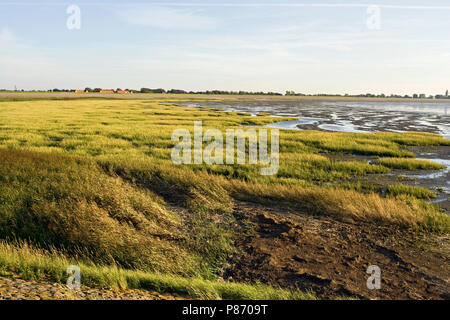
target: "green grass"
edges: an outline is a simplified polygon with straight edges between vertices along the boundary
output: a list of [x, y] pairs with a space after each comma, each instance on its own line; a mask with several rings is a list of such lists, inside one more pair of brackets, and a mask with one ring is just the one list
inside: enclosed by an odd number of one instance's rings
[[387, 193], [394, 196], [405, 195], [412, 196], [419, 199], [429, 199], [436, 198], [436, 193], [424, 187], [412, 186], [405, 185], [401, 184], [397, 184], [395, 185], [389, 185], [387, 189]]
[[[260, 203], [265, 205], [296, 209], [301, 213], [330, 216], [337, 219], [380, 223], [388, 225], [396, 225], [401, 227], [440, 233], [450, 233], [450, 217], [440, 212], [439, 208], [413, 197], [407, 198], [401, 197], [401, 192], [397, 193], [398, 198], [386, 198], [376, 194], [371, 189], [367, 194], [351, 190], [312, 186], [307, 183], [300, 183], [296, 180], [283, 180], [283, 183], [268, 183], [231, 178], [221, 175], [211, 174], [206, 171], [187, 171], [180, 168], [174, 168], [167, 166], [162, 167], [135, 163], [117, 161], [113, 164], [109, 163], [107, 171], [120, 176], [129, 181], [134, 181], [140, 185], [148, 187], [153, 192], [162, 196], [168, 201], [178, 201], [194, 211], [206, 213], [203, 219], [208, 216], [219, 222], [217, 213], [222, 216], [229, 211], [231, 199]], [[409, 192], [405, 194], [415, 196]]]
[[389, 168], [399, 169], [412, 170], [438, 170], [445, 169], [446, 166], [430, 161], [426, 160], [406, 159], [402, 158], [382, 158], [378, 160], [379, 164]]
[[[333, 188], [307, 188], [300, 186], [272, 185], [265, 185], [257, 183], [247, 183], [240, 181], [231, 181], [229, 187], [233, 196], [240, 200], [258, 203], [269, 206], [291, 209], [307, 214], [329, 216], [339, 220], [357, 222], [366, 222], [394, 226], [416, 230], [446, 234], [450, 233], [450, 216], [441, 212], [438, 207], [415, 198], [413, 195], [418, 195], [422, 198], [432, 192], [424, 188], [410, 188], [406, 186], [396, 186], [392, 190], [402, 191], [397, 193], [398, 197], [393, 198], [389, 197], [385, 198], [375, 193], [364, 194], [353, 190], [345, 190]], [[401, 189], [407, 187], [407, 190]]]
[[436, 198], [436, 193], [424, 187], [416, 186], [412, 186], [404, 184], [393, 184], [385, 185], [376, 181], [355, 181], [351, 182], [340, 183], [334, 187], [343, 188], [349, 190], [353, 190], [358, 192], [367, 194], [374, 193], [387, 196], [400, 197], [404, 195], [413, 197], [419, 199], [423, 199], [428, 200]]
[[68, 265], [76, 265], [80, 267], [81, 273], [81, 282], [83, 286], [112, 289], [135, 289], [152, 290], [162, 293], [168, 293], [177, 294], [196, 299], [224, 299], [235, 300], [239, 299], [250, 300], [309, 300], [316, 299], [315, 294], [296, 291], [295, 292], [274, 288], [260, 284], [246, 284], [211, 281], [195, 278], [188, 278], [165, 274], [144, 272], [135, 270], [128, 270], [115, 266], [98, 266], [91, 262], [85, 262], [69, 259], [55, 251], [50, 252], [34, 248], [24, 243], [15, 244], [0, 242], [0, 273], [5, 275], [11, 272], [19, 274], [25, 279], [38, 280], [43, 279], [65, 284], [68, 276], [66, 272]]
[[[445, 234], [450, 232], [450, 218], [436, 207], [418, 199], [432, 197], [423, 189], [392, 186], [388, 197], [378, 196], [372, 189], [351, 190], [343, 184], [355, 177], [390, 172], [393, 163], [415, 169], [429, 164], [413, 160], [414, 154], [404, 149], [408, 145], [449, 145], [449, 141], [437, 135], [425, 133], [381, 133], [365, 134], [286, 130], [280, 132], [280, 169], [276, 176], [260, 176], [260, 166], [240, 165], [173, 165], [170, 156], [174, 142], [170, 140], [173, 130], [184, 127], [192, 132], [194, 120], [202, 120], [204, 129], [215, 128], [222, 130], [250, 125], [259, 126], [288, 119], [269, 117], [263, 114], [257, 117], [207, 108], [194, 109], [156, 100], [129, 100], [83, 99], [77, 100], [0, 101], [0, 239], [10, 243], [27, 240], [31, 247], [46, 251], [55, 250], [59, 258], [80, 261], [86, 269], [86, 280], [94, 285], [123, 286], [147, 288], [160, 286], [174, 288], [194, 286], [201, 296], [225, 298], [241, 297], [248, 298], [282, 297], [296, 298], [289, 293], [264, 287], [213, 282], [230, 255], [235, 252], [234, 244], [246, 231], [237, 229], [232, 207], [235, 200], [251, 201], [270, 206], [296, 209], [299, 213], [328, 216], [341, 220], [390, 225]], [[45, 258], [43, 265], [35, 266], [39, 254], [34, 251], [17, 263], [10, 249], [0, 252], [0, 262], [21, 273], [40, 275], [59, 277], [64, 263], [52, 265], [53, 256]], [[362, 161], [335, 160], [328, 155], [337, 152], [347, 154], [399, 158], [373, 164]], [[109, 281], [108, 273], [115, 270], [121, 275]]]
[[[134, 100], [103, 100], [88, 99], [82, 100], [55, 101], [51, 100], [0, 103], [0, 148], [53, 152], [92, 156], [106, 161], [118, 158], [170, 163], [171, 148], [176, 144], [170, 138], [174, 129], [186, 128], [192, 131], [193, 120], [203, 120], [204, 129], [213, 128], [223, 129], [249, 125], [263, 125], [268, 123], [287, 119], [262, 116], [256, 117], [206, 108], [194, 109], [156, 101]], [[265, 180], [278, 183], [280, 179], [303, 180], [321, 182], [334, 181], [352, 176], [387, 172], [386, 166], [355, 161], [351, 162], [327, 160], [317, 153], [340, 152], [362, 155], [414, 158], [414, 154], [402, 148], [408, 145], [445, 145], [450, 142], [437, 135], [414, 133], [401, 134], [395, 133], [384, 133], [364, 134], [306, 131], [282, 131], [280, 138], [281, 158], [280, 175], [274, 179], [259, 176], [259, 169], [254, 166], [241, 166], [230, 168], [230, 166], [199, 167], [215, 173], [223, 174], [236, 178]]]
[[195, 258], [181, 245], [176, 242], [188, 242], [182, 227], [181, 218], [166, 208], [162, 199], [148, 190], [135, 187], [117, 177], [107, 176], [95, 162], [78, 157], [68, 157], [62, 155], [0, 150], [1, 167], [0, 176], [0, 239], [27, 239], [42, 247], [53, 247], [103, 264], [116, 263], [124, 267], [144, 270], [169, 272], [190, 275], [194, 274]]
[[[186, 128], [192, 132], [193, 121], [202, 119], [204, 129], [217, 128], [222, 130], [248, 125], [261, 125], [285, 119], [268, 117], [264, 114], [258, 117], [204, 107], [196, 109], [178, 106], [170, 102], [162, 102], [155, 100], [106, 100], [85, 99], [79, 100], [56, 101], [52, 100], [11, 102], [0, 103], [0, 148], [12, 150], [19, 149], [39, 152], [68, 154], [91, 158], [99, 162], [104, 170], [122, 177], [132, 184], [138, 181], [144, 187], [164, 197], [171, 193], [173, 181], [181, 184], [169, 200], [179, 200], [202, 221], [213, 212], [225, 212], [231, 196], [222, 187], [210, 184], [201, 189], [198, 179], [204, 172], [230, 179], [236, 179], [264, 185], [280, 185], [306, 187], [322, 186], [331, 183], [340, 183], [353, 177], [387, 173], [392, 167], [440, 169], [439, 165], [413, 159], [414, 154], [403, 147], [413, 145], [448, 145], [450, 141], [434, 134], [413, 132], [409, 133], [396, 133], [382, 132], [370, 134], [284, 130], [280, 131], [280, 168], [276, 176], [260, 176], [260, 166], [240, 165], [210, 165], [180, 166], [175, 170], [170, 158], [171, 149], [176, 143], [170, 140], [173, 129]], [[379, 163], [368, 163], [364, 161], [335, 160], [326, 156], [331, 152], [387, 157], [381, 159]], [[178, 172], [174, 178], [160, 170], [145, 170], [141, 168], [158, 168], [168, 172]], [[199, 229], [209, 229], [204, 223]], [[181, 199], [172, 199], [180, 194]], [[182, 176], [190, 177], [183, 180]]]

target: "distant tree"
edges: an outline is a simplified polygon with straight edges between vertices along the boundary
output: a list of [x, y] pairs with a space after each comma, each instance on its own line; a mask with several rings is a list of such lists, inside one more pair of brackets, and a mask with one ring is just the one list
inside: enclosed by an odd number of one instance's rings
[[449, 95], [449, 91], [447, 89], [445, 95], [447, 98]]
[[91, 88], [87, 87], [86, 89], [85, 87], [85, 92], [92, 92], [93, 90]]
[[165, 90], [161, 88], [155, 89], [145, 88], [141, 88], [140, 92], [143, 93], [166, 93], [166, 91]]
[[178, 89], [172, 89], [168, 91], [167, 92], [167, 93], [172, 94], [183, 94], [188, 93], [184, 90]]
[[418, 98], [418, 94], [413, 94], [413, 98], [416, 99]]

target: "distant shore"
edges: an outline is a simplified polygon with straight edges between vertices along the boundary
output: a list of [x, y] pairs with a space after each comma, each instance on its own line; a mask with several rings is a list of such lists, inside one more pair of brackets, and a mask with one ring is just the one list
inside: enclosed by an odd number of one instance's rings
[[263, 101], [272, 100], [303, 101], [363, 101], [386, 102], [411, 102], [450, 103], [450, 99], [431, 99], [409, 98], [392, 98], [388, 97], [384, 98], [364, 97], [327, 96], [300, 96], [258, 95], [218, 95], [196, 94], [147, 94], [143, 93], [123, 94], [101, 93], [86, 93], [64, 92], [0, 92], [0, 99], [71, 99], [86, 98], [121, 99], [137, 99], [160, 99], [183, 100], [224, 100], [228, 101], [243, 100], [259, 100]]

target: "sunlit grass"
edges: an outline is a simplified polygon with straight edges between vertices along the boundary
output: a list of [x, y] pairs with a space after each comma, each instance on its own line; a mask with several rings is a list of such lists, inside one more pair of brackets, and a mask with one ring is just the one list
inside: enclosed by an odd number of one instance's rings
[[[361, 221], [387, 225], [396, 225], [401, 227], [440, 233], [450, 233], [450, 216], [440, 212], [439, 208], [412, 197], [417, 194], [423, 199], [425, 190], [406, 186], [406, 192], [398, 186], [392, 186], [391, 193], [395, 195], [396, 190], [400, 196], [396, 198], [385, 198], [373, 193], [364, 194], [356, 191], [327, 188], [305, 188], [301, 186], [271, 185], [270, 186], [257, 183], [245, 183], [238, 181], [232, 181], [230, 186], [233, 196], [241, 200], [284, 208], [294, 209], [302, 213], [328, 216], [347, 221]], [[412, 196], [404, 196], [405, 192]]]
[[436, 163], [432, 161], [424, 160], [409, 159], [399, 158], [382, 158], [378, 160], [379, 164], [389, 168], [401, 169], [412, 170], [438, 170], [446, 168], [446, 166]]
[[66, 270], [69, 265], [76, 265], [80, 268], [82, 286], [112, 289], [131, 289], [152, 290], [161, 293], [176, 294], [195, 299], [262, 300], [313, 300], [317, 297], [312, 293], [306, 293], [299, 291], [290, 291], [259, 284], [251, 284], [231, 283], [205, 280], [198, 278], [186, 278], [178, 276], [158, 273], [154, 273], [125, 269], [115, 266], [105, 266], [97, 265], [91, 261], [82, 261], [68, 258], [56, 251], [50, 252], [34, 248], [24, 242], [12, 244], [0, 241], [0, 274], [7, 274], [11, 272], [19, 274], [25, 279], [38, 280], [43, 279], [65, 284], [68, 277]]
[[396, 196], [401, 195], [407, 195], [412, 196], [419, 199], [429, 199], [436, 198], [436, 193], [424, 187], [414, 186], [412, 186], [397, 184], [395, 185], [389, 185], [387, 189], [387, 193], [390, 195]]
[[[439, 165], [412, 159], [415, 155], [404, 147], [410, 145], [449, 145], [449, 141], [438, 135], [423, 133], [380, 133], [366, 134], [287, 130], [280, 132], [280, 167], [276, 176], [260, 176], [260, 165], [176, 165], [171, 161], [172, 131], [183, 127], [193, 132], [193, 121], [202, 120], [204, 129], [213, 128], [222, 130], [247, 126], [260, 126], [289, 118], [274, 118], [261, 113], [258, 117], [208, 108], [187, 108], [169, 102], [137, 100], [84, 100], [0, 101], [0, 238], [8, 241], [27, 240], [37, 247], [57, 250], [61, 260], [68, 256], [86, 261], [86, 279], [92, 274], [92, 284], [143, 288], [188, 287], [195, 283], [195, 290], [208, 297], [229, 298], [284, 298], [307, 297], [264, 287], [249, 287], [176, 277], [214, 279], [234, 249], [234, 242], [240, 235], [234, 230], [233, 201], [244, 200], [284, 208], [294, 208], [301, 214], [322, 215], [347, 221], [382, 224], [430, 232], [449, 233], [449, 217], [441, 213], [439, 208], [416, 198], [431, 198], [433, 193], [426, 189], [392, 184], [386, 197], [373, 193], [377, 190], [351, 184], [351, 177], [388, 173], [392, 168], [415, 169], [441, 169]], [[64, 263], [52, 265], [53, 255], [37, 267], [34, 253], [17, 260], [12, 257], [27, 249], [10, 247], [0, 252], [0, 262], [24, 274], [29, 267], [31, 274], [61, 274]], [[334, 160], [331, 153], [384, 157], [378, 162]], [[117, 280], [108, 278], [109, 272], [120, 272]]]

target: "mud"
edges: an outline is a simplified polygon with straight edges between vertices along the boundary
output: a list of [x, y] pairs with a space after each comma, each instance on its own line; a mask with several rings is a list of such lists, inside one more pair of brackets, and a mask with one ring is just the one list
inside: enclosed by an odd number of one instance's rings
[[[260, 282], [289, 289], [312, 290], [321, 298], [330, 299], [342, 297], [356, 297], [364, 299], [450, 299], [450, 238], [433, 235], [428, 235], [368, 224], [356, 224], [339, 222], [329, 218], [314, 217], [297, 212], [280, 211], [246, 203], [237, 203], [235, 208], [236, 216], [242, 225], [250, 226], [250, 233], [237, 243], [239, 253], [232, 260], [224, 273], [224, 278], [233, 281]], [[365, 272], [370, 265], [378, 265], [381, 270], [381, 290], [368, 290], [367, 279], [371, 276]]]

